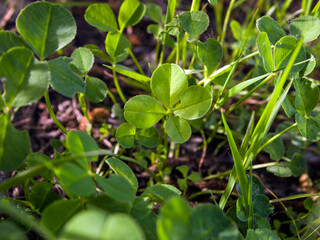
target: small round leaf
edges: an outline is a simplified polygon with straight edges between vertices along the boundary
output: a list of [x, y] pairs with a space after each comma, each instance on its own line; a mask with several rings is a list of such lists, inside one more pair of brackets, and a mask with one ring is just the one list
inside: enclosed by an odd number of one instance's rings
[[1, 41], [0, 50], [0, 55], [4, 53], [10, 49], [11, 48], [20, 46], [22, 47], [26, 47], [26, 45], [24, 42], [17, 34], [13, 33], [14, 32], [0, 30], [0, 43]]
[[78, 48], [71, 54], [72, 61], [70, 64], [71, 69], [76, 73], [82, 77], [83, 76], [89, 72], [92, 66], [94, 61], [94, 57], [92, 53], [89, 49], [82, 47]]
[[180, 26], [188, 33], [193, 37], [196, 38], [201, 34], [208, 28], [209, 24], [209, 18], [207, 14], [201, 11], [194, 11], [190, 12], [185, 12], [180, 15], [179, 16]]
[[[117, 60], [117, 62], [123, 60], [122, 58], [123, 55], [127, 56], [128, 55], [127, 50], [127, 48], [130, 48], [131, 46], [130, 42], [128, 41], [126, 37], [124, 37], [121, 33], [117, 32], [109, 32], [107, 35], [105, 42], [106, 50], [107, 53], [113, 58]], [[120, 60], [116, 58], [120, 58], [121, 56], [121, 60]]]
[[268, 16], [263, 16], [257, 20], [257, 27], [260, 32], [266, 32], [271, 43], [272, 44], [274, 45], [278, 40], [286, 35], [285, 31], [283, 29], [280, 24], [275, 21], [275, 20]]
[[153, 98], [149, 96], [145, 95], [138, 95], [128, 100], [124, 107], [124, 115], [127, 121], [132, 125], [138, 128], [150, 128], [156, 123], [164, 116], [166, 112], [164, 108]]
[[154, 95], [163, 103], [166, 108], [170, 108], [179, 101], [180, 96], [183, 91], [188, 88], [188, 83], [187, 78], [184, 72], [178, 65], [174, 64], [163, 64], [156, 69], [153, 74], [151, 78], [151, 88]]
[[294, 36], [299, 39], [303, 37], [303, 42], [307, 42], [315, 40], [319, 36], [320, 32], [320, 20], [318, 17], [312, 16], [301, 16], [301, 17], [294, 19], [290, 24], [289, 28], [290, 34]]
[[[284, 37], [283, 37], [276, 43], [274, 52], [275, 68], [277, 70], [281, 69], [286, 67], [295, 49], [298, 42], [298, 40], [294, 37], [290, 36], [286, 36]], [[303, 48], [302, 47], [295, 61], [296, 66], [292, 66], [291, 73], [294, 73], [299, 71], [304, 68], [304, 67], [306, 63], [296, 64], [298, 63], [307, 60], [306, 55], [305, 49]]]
[[190, 138], [191, 134], [191, 128], [188, 122], [184, 119], [174, 116], [170, 115], [167, 121], [166, 126], [166, 130], [168, 135], [171, 139], [177, 143], [183, 143], [187, 141]]
[[126, 28], [124, 27], [136, 25], [142, 18], [144, 14], [146, 9], [145, 5], [141, 3], [137, 0], [125, 0], [121, 6], [119, 11], [119, 15], [118, 20], [121, 32]]
[[217, 40], [213, 39], [208, 39], [206, 40], [208, 41], [204, 42], [199, 41], [197, 47], [198, 56], [203, 64], [209, 68], [207, 69], [213, 69], [218, 66], [222, 59], [222, 48], [220, 44]]
[[107, 94], [107, 85], [101, 80], [97, 78], [88, 76], [86, 79], [85, 96], [91, 101], [95, 103], [97, 103], [101, 102], [106, 98]]
[[210, 108], [212, 103], [212, 95], [209, 90], [201, 86], [192, 86], [185, 90], [181, 96], [181, 103], [174, 109], [174, 113], [179, 116], [186, 119], [191, 120], [195, 119], [200, 118], [205, 115]]
[[116, 137], [117, 141], [122, 147], [129, 148], [133, 147], [135, 142], [135, 137], [136, 131], [135, 127], [127, 123], [122, 123], [117, 129], [116, 133]]
[[319, 115], [318, 117], [308, 116], [307, 117], [302, 114], [298, 112], [298, 113], [295, 114], [295, 119], [298, 125], [298, 128], [303, 137], [304, 137], [311, 141], [319, 141], [320, 139], [320, 124]]
[[118, 28], [115, 16], [112, 10], [109, 6], [108, 4], [100, 3], [94, 3], [89, 6], [86, 11], [84, 16], [86, 21], [91, 25], [97, 28], [98, 29], [106, 32], [111, 31], [116, 31], [119, 29]]
[[21, 11], [17, 19], [17, 30], [35, 52], [41, 60], [50, 56], [51, 54], [65, 46], [73, 40], [76, 34], [76, 24], [74, 19], [70, 13], [63, 7], [59, 5], [46, 2], [37, 2], [29, 5]]
[[142, 129], [137, 132], [137, 137], [138, 139], [145, 147], [152, 148], [156, 147], [159, 143], [159, 133], [155, 127], [150, 127], [152, 128]]

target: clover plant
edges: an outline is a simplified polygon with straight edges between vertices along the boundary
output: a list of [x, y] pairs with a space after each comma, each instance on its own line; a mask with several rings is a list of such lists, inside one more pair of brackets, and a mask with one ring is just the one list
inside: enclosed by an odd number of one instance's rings
[[[267, 218], [275, 211], [272, 203], [282, 200], [267, 198], [264, 187], [251, 171], [263, 167], [278, 177], [298, 177], [308, 170], [303, 150], [311, 143], [320, 141], [320, 114], [317, 108], [320, 95], [318, 84], [312, 73], [317, 66], [317, 54], [313, 47], [320, 34], [319, 3], [311, 10], [311, 4], [302, 3], [302, 15], [290, 21], [286, 29], [269, 15], [260, 17], [259, 1], [242, 27], [235, 19], [230, 24], [231, 32], [238, 43], [229, 47], [225, 39], [229, 19], [235, 1], [230, 1], [222, 27], [221, 7], [223, 3], [214, 0], [206, 1], [200, 10], [201, 0], [193, 0], [189, 11], [178, 12], [179, 1], [169, 0], [165, 14], [160, 6], [154, 3], [144, 4], [138, 0], [123, 0], [117, 15], [108, 3], [93, 3], [87, 7], [84, 17], [87, 23], [106, 34], [103, 50], [92, 44], [76, 48], [68, 58], [63, 51], [74, 39], [77, 31], [76, 23], [71, 13], [61, 5], [43, 1], [31, 3], [20, 12], [16, 20], [17, 33], [5, 30], [0, 30], [0, 75], [1, 79], [0, 112], [0, 171], [17, 173], [0, 184], [0, 207], [1, 211], [0, 238], [27, 239], [25, 234], [31, 230], [45, 239], [246, 239], [278, 239], [287, 237], [279, 232], [281, 223], [275, 220], [272, 226]], [[216, 137], [229, 144], [234, 166], [229, 172], [204, 177], [184, 164], [176, 168], [182, 175], [175, 186], [164, 178], [171, 171], [167, 160], [179, 155], [180, 145], [188, 141], [193, 132], [202, 136], [204, 153], [200, 162], [201, 166], [208, 144]], [[18, 109], [34, 103], [43, 97], [53, 120], [65, 136], [63, 141], [52, 141], [56, 151], [51, 157], [33, 151], [27, 130], [17, 130], [12, 122]], [[108, 95], [113, 102], [113, 110], [120, 123], [113, 135], [117, 142], [112, 149], [104, 149], [91, 134], [92, 127], [87, 102], [102, 103]], [[144, 16], [154, 22], [146, 28], [156, 39], [155, 60], [144, 69], [139, 63], [125, 34], [127, 29], [138, 24]], [[83, 114], [89, 123], [86, 132], [66, 129], [56, 117], [50, 101], [49, 90], [71, 99], [77, 96]], [[229, 176], [227, 186], [220, 194], [219, 202], [202, 204], [190, 208], [187, 200], [188, 180], [196, 182], [217, 177]], [[244, 132], [240, 133], [233, 130], [231, 113], [235, 113], [242, 103], [259, 94], [267, 102], [265, 106], [252, 113]], [[300, 227], [285, 207], [295, 229], [294, 236], [315, 236], [320, 218], [312, 218], [320, 206], [306, 201], [308, 227]], [[106, 83], [100, 79], [89, 75], [96, 57], [104, 62], [104, 67], [112, 71], [116, 94], [109, 90]], [[125, 96], [118, 79], [118, 74], [125, 76], [127, 81], [140, 90], [139, 95]], [[218, 38], [204, 34], [210, 27], [210, 19], [205, 10], [210, 7], [215, 9]], [[135, 171], [129, 167], [133, 164], [147, 174], [149, 181], [144, 186], [140, 183]], [[254, 163], [261, 150], [270, 155], [271, 162], [262, 166]], [[8, 190], [23, 184], [24, 195], [21, 199], [10, 197]], [[288, 118], [275, 129], [273, 125], [279, 115], [283, 118]], [[244, 61], [253, 68], [248, 73], [241, 73]], [[133, 69], [126, 66], [125, 60], [130, 57], [134, 63]], [[215, 188], [198, 194], [215, 194]], [[311, 194], [292, 196], [292, 198], [311, 197]], [[277, 10], [276, 15], [283, 16], [286, 10]], [[104, 124], [99, 130], [110, 133]], [[227, 203], [230, 208], [224, 213]]]

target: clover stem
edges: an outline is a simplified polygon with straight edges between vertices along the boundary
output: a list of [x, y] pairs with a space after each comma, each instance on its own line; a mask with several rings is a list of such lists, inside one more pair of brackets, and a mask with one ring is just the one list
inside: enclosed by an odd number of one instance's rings
[[114, 70], [115, 64], [113, 64], [113, 73], [114, 83], [118, 93], [121, 99], [124, 104], [126, 103], [126, 99], [122, 91], [120, 86], [116, 75], [116, 71]]
[[140, 74], [145, 75], [145, 74], [139, 63], [136, 58], [134, 54], [130, 48], [127, 49], [130, 56], [134, 62], [138, 69], [140, 73]]
[[108, 95], [111, 99], [114, 104], [118, 103], [117, 102], [115, 98], [113, 93], [108, 89], [107, 92]]
[[220, 43], [223, 44], [226, 33], [227, 28], [231, 12], [232, 9], [235, 2], [235, 0], [231, 0], [231, 1], [228, 8], [225, 18], [223, 26], [222, 33], [220, 39]]
[[176, 49], [177, 47], [176, 56], [176, 64], [179, 65], [180, 57], [180, 34], [178, 34], [177, 36], [177, 40]]
[[157, 40], [155, 52], [154, 63], [154, 67], [156, 67], [158, 63], [158, 59], [160, 48], [160, 42], [161, 44], [160, 40]]
[[78, 99], [81, 106], [81, 107], [83, 114], [88, 121], [89, 122], [90, 122], [90, 118], [88, 112], [88, 110], [84, 94], [82, 93], [78, 93]]
[[52, 108], [52, 107], [50, 99], [48, 90], [47, 90], [44, 95], [46, 104], [50, 115], [53, 120], [55, 123], [63, 133], [67, 134], [68, 132], [60, 122], [57, 118]]

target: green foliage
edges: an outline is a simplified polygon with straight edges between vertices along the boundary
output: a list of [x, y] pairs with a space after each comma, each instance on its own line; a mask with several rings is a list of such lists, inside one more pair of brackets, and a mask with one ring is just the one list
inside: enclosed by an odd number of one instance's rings
[[208, 39], [206, 40], [208, 41], [204, 42], [199, 41], [197, 45], [197, 53], [202, 63], [208, 68], [209, 72], [210, 75], [220, 63], [221, 62], [223, 53], [222, 52], [222, 48], [218, 41], [214, 39]]
[[294, 36], [299, 39], [299, 38], [303, 38], [304, 43], [305, 42], [309, 42], [315, 40], [319, 36], [320, 32], [320, 19], [316, 17], [312, 16], [303, 16], [293, 20], [290, 24], [289, 28], [290, 34]]
[[97, 78], [88, 76], [85, 80], [86, 85], [85, 86], [85, 91], [84, 93], [87, 98], [91, 101], [95, 103], [97, 103], [101, 102], [106, 98], [107, 94], [107, 85], [101, 80]]
[[20, 34], [41, 60], [45, 59], [51, 55], [51, 54], [60, 49], [72, 41], [76, 33], [76, 24], [71, 14], [64, 8], [62, 6], [45, 2], [37, 2], [27, 6], [19, 15], [17, 19], [17, 29]]
[[282, 27], [281, 27], [279, 23], [278, 23], [270, 17], [266, 16], [263, 16], [257, 20], [257, 27], [260, 32], [266, 32], [270, 41], [271, 44], [274, 45], [283, 37], [287, 35], [286, 34]]
[[195, 38], [196, 38], [200, 35], [208, 28], [209, 22], [209, 18], [207, 14], [203, 12], [199, 11], [194, 11], [190, 12], [185, 12], [180, 15], [179, 16], [179, 22], [181, 27], [191, 36]]

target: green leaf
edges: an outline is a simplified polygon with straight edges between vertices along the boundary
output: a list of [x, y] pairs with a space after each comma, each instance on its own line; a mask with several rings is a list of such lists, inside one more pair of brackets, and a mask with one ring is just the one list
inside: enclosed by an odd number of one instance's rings
[[15, 129], [13, 125], [9, 121], [9, 115], [0, 114], [0, 127], [1, 125], [0, 132], [0, 171], [10, 172], [18, 168], [24, 161], [31, 150], [29, 137], [27, 131], [19, 131]]
[[106, 161], [106, 162], [109, 166], [116, 174], [121, 176], [125, 178], [132, 186], [135, 192], [137, 192], [139, 186], [138, 181], [135, 175], [129, 166], [122, 161], [118, 159], [114, 158], [108, 158]]
[[134, 146], [135, 142], [136, 128], [127, 123], [123, 123], [117, 128], [116, 133], [116, 139], [119, 144], [123, 147], [127, 148], [131, 148]]
[[107, 35], [105, 42], [106, 50], [106, 51], [112, 58], [116, 59], [123, 56], [127, 54], [127, 48], [130, 48], [131, 46], [130, 42], [128, 41], [126, 37], [124, 37], [121, 33], [117, 32], [109, 32]]
[[145, 240], [143, 232], [138, 224], [129, 216], [125, 214], [120, 213], [109, 215], [104, 212], [99, 211], [94, 209], [92, 210], [82, 211], [71, 219], [66, 225], [61, 235], [61, 240], [65, 240], [78, 239], [82, 240], [86, 239], [90, 239], [109, 240], [109, 239], [120, 240], [127, 239], [129, 235], [131, 240]]
[[209, 24], [209, 18], [207, 14], [201, 11], [194, 11], [190, 12], [185, 12], [180, 15], [179, 16], [180, 26], [188, 33], [193, 37], [196, 38], [204, 32], [208, 28]]
[[230, 23], [230, 27], [233, 34], [233, 36], [236, 40], [240, 41], [244, 38], [243, 37], [244, 32], [239, 22], [235, 20], [232, 20]]
[[296, 91], [295, 102], [295, 107], [297, 111], [298, 112], [304, 115], [307, 115], [317, 106], [319, 99], [320, 94], [318, 86], [311, 79], [303, 78], [295, 78], [293, 83]]
[[[99, 148], [95, 140], [90, 136], [86, 133], [81, 131], [77, 131], [71, 130], [73, 131], [69, 131], [66, 137], [65, 141], [66, 147], [71, 153], [75, 155], [79, 154], [83, 154], [87, 152], [93, 151], [97, 151], [100, 149]], [[79, 158], [77, 160], [79, 164], [82, 163], [81, 165], [86, 169], [89, 161], [96, 161], [98, 160], [98, 156], [92, 156], [90, 157], [89, 157]]]
[[319, 141], [320, 139], [320, 122], [319, 118], [320, 117], [316, 118], [312, 116], [305, 116], [302, 114], [298, 112], [295, 116], [295, 119], [298, 125], [298, 128], [300, 132], [302, 135], [303, 136], [309, 140], [314, 141]]
[[127, 179], [120, 175], [111, 175], [111, 177], [107, 178], [103, 178], [97, 175], [96, 178], [97, 183], [107, 196], [117, 201], [128, 204], [131, 207], [135, 198], [135, 193], [134, 189], [131, 185]]
[[11, 48], [16, 47], [26, 47], [26, 45], [24, 42], [17, 34], [13, 33], [14, 32], [0, 30], [0, 43], [1, 41], [0, 50], [0, 56]]
[[31, 191], [30, 194], [30, 202], [35, 208], [41, 212], [50, 204], [57, 200], [61, 200], [61, 196], [57, 194], [52, 193], [51, 190], [53, 184], [49, 182], [43, 181], [42, 182], [38, 182], [33, 186]]
[[93, 77], [87, 76], [85, 81], [86, 83], [84, 95], [91, 101], [95, 103], [97, 103], [101, 102], [106, 98], [107, 94], [107, 90], [108, 90], [107, 86], [101, 79]]
[[299, 72], [299, 76], [302, 77], [306, 76], [311, 73], [314, 69], [316, 65], [316, 61], [315, 57], [312, 53], [306, 52], [307, 56], [307, 57], [309, 60], [305, 65], [303, 69]]
[[205, 42], [198, 41], [197, 48], [197, 53], [199, 57], [201, 62], [208, 68], [209, 72], [209, 74], [211, 74], [215, 68], [219, 65], [222, 59], [223, 54], [221, 45], [220, 44], [217, 40], [213, 39], [207, 39], [207, 41]]
[[320, 33], [320, 20], [318, 17], [312, 16], [302, 16], [300, 17], [295, 19], [291, 22], [289, 26], [289, 30], [290, 34], [299, 39], [302, 38], [304, 43], [316, 40]]
[[46, 2], [37, 2], [29, 5], [21, 11], [16, 21], [17, 30], [30, 46], [41, 60], [46, 58], [56, 51], [62, 48], [72, 41], [76, 34], [76, 24], [74, 19], [70, 13], [66, 9], [59, 5]]
[[81, 164], [81, 168], [78, 164], [74, 163], [70, 163], [68, 162], [64, 164], [59, 166], [55, 171], [56, 174], [62, 186], [63, 190], [67, 192], [67, 194], [73, 196], [73, 195], [86, 197], [87, 196], [93, 195], [95, 192], [96, 186], [92, 178], [89, 173], [89, 164], [86, 169], [83, 168], [83, 164]]
[[112, 63], [113, 61], [110, 56], [103, 51], [102, 52], [99, 48], [99, 46], [92, 44], [87, 44], [83, 46], [88, 49], [97, 57], [102, 59], [103, 60], [104, 60], [109, 63]]
[[89, 49], [82, 47], [75, 49], [71, 56], [72, 60], [72, 61], [70, 64], [71, 69], [76, 73], [82, 77], [89, 72], [93, 65], [94, 59], [94, 57], [92, 53]]
[[157, 184], [149, 187], [141, 194], [141, 197], [147, 197], [151, 200], [150, 201], [161, 203], [163, 204], [167, 202], [171, 198], [176, 196], [180, 196], [181, 193], [182, 192], [173, 186], [166, 184]]
[[72, 60], [66, 57], [60, 57], [53, 60], [48, 61], [48, 64], [50, 69], [51, 75], [51, 84], [54, 89], [61, 94], [67, 97], [72, 98], [75, 93], [80, 92], [84, 92], [85, 90], [85, 84], [76, 74], [72, 72], [69, 65], [71, 61]]
[[29, 153], [27, 160], [29, 169], [31, 167], [33, 167], [42, 164], [46, 164], [47, 168], [48, 169], [43, 171], [38, 175], [41, 176], [48, 180], [52, 180], [54, 175], [53, 170], [53, 165], [51, 169], [49, 166], [50, 166], [51, 159], [47, 155], [40, 153], [31, 153], [30, 155]]
[[5, 88], [5, 94], [4, 98], [6, 102], [6, 104], [9, 108], [13, 106], [18, 107], [25, 106], [31, 103], [36, 101], [44, 94], [47, 89], [49, 85], [50, 74], [47, 64], [43, 62], [39, 62], [33, 57], [33, 53], [28, 49], [23, 47], [14, 47], [2, 55], [0, 59], [0, 75], [5, 77], [6, 81], [4, 82]]
[[137, 24], [142, 18], [145, 12], [146, 8], [144, 4], [142, 4], [137, 0], [125, 0], [122, 4], [119, 11], [118, 22], [119, 22], [120, 32], [121, 32], [128, 26], [133, 26]]
[[259, 228], [255, 230], [255, 231], [251, 229], [248, 229], [246, 240], [280, 240], [280, 237], [279, 237], [274, 233], [270, 230], [268, 229], [261, 229]]
[[281, 163], [279, 163], [279, 164], [271, 166], [269, 166], [265, 169], [269, 172], [272, 173], [276, 176], [281, 177], [290, 177], [292, 176], [292, 172], [291, 172], [290, 168], [285, 165]]
[[216, 4], [217, 6], [218, 0], [208, 0], [208, 1], [210, 4], [215, 6]]
[[201, 180], [201, 175], [197, 172], [193, 172], [186, 178], [189, 180], [193, 182], [200, 182]]
[[282, 106], [288, 118], [290, 118], [294, 117], [294, 116], [296, 112], [296, 110], [293, 105], [289, 97], [287, 95], [282, 104]]
[[263, 194], [259, 194], [255, 195], [252, 201], [254, 215], [259, 217], [266, 218], [271, 214], [273, 213], [273, 211], [274, 207], [269, 203], [269, 201], [268, 197]]
[[257, 20], [257, 27], [260, 32], [266, 32], [270, 41], [272, 45], [276, 45], [275, 44], [278, 40], [286, 35], [285, 31], [283, 29], [275, 20], [268, 16], [263, 16]]
[[184, 91], [181, 96], [181, 101], [179, 105], [174, 109], [174, 113], [179, 116], [186, 119], [191, 120], [192, 120], [203, 117], [208, 111], [210, 109], [212, 102], [212, 95], [210, 91], [208, 89], [201, 86], [191, 86]]
[[157, 220], [157, 228], [158, 236], [160, 240], [170, 240], [168, 239], [183, 240], [190, 239], [190, 237], [192, 226], [190, 221], [191, 215], [191, 209], [186, 201], [177, 197], [173, 197], [175, 198], [170, 199], [168, 203], [164, 206], [162, 208]]
[[[282, 139], [278, 137], [278, 138], [273, 141], [264, 148], [264, 150], [270, 154], [270, 158], [275, 161], [278, 161], [284, 156], [285, 152], [285, 148]], [[271, 133], [267, 134], [264, 140], [264, 142], [268, 141], [268, 140], [276, 135], [276, 133]]]
[[143, 145], [146, 147], [150, 148], [154, 148], [154, 147], [158, 146], [159, 142], [159, 133], [155, 127], [150, 127], [152, 128], [142, 129], [137, 131], [137, 137], [138, 139], [141, 143]]
[[235, 223], [225, 215], [225, 213], [217, 206], [209, 204], [200, 204], [193, 209], [191, 219], [192, 231], [192, 235], [190, 239], [217, 239], [232, 240], [236, 240], [241, 239], [241, 235]]
[[187, 78], [184, 72], [178, 65], [174, 64], [163, 64], [156, 69], [153, 74], [151, 78], [151, 88], [154, 95], [159, 99], [161, 103], [163, 103], [166, 108], [170, 108], [174, 106], [178, 102], [183, 91], [188, 88], [188, 83]]
[[164, 116], [166, 112], [164, 108], [153, 98], [149, 96], [145, 95], [138, 95], [128, 100], [124, 107], [124, 115], [127, 121], [132, 125], [138, 128], [147, 128], [151, 127], [156, 123]]
[[267, 72], [271, 72], [274, 70], [274, 66], [273, 59], [272, 50], [268, 36], [266, 32], [260, 32], [257, 39], [257, 48], [258, 46], [259, 53], [263, 59], [264, 67], [265, 68]]
[[[276, 43], [274, 51], [275, 69], [278, 70], [286, 67], [295, 49], [298, 42], [299, 41], [295, 38], [291, 36], [286, 36], [282, 38]], [[306, 60], [306, 53], [303, 47], [302, 47], [295, 61], [295, 64]], [[305, 64], [306, 63], [302, 63], [292, 67], [290, 73], [294, 73], [299, 71], [304, 68]]]
[[150, 18], [153, 21], [157, 23], [161, 23], [162, 21], [162, 10], [160, 6], [154, 3], [148, 3], [146, 7], [146, 11], [145, 16]]
[[148, 216], [152, 210], [153, 203], [149, 203], [148, 199], [145, 197], [136, 197], [133, 203], [130, 213], [131, 216], [138, 220], [142, 219]]
[[301, 154], [297, 153], [295, 155], [294, 153], [293, 159], [289, 162], [285, 163], [290, 169], [294, 177], [298, 177], [302, 175], [303, 173], [307, 172], [307, 162], [306, 160]]
[[44, 210], [41, 217], [40, 224], [44, 226], [49, 229], [49, 230], [55, 234], [57, 234], [59, 231], [70, 218], [76, 213], [80, 211], [83, 207], [80, 201], [78, 200], [59, 200], [51, 204], [46, 208]]
[[106, 195], [103, 195], [99, 194], [99, 195], [89, 199], [88, 202], [88, 208], [93, 207], [94, 209], [98, 209], [97, 208], [105, 212], [110, 213], [129, 213], [131, 209], [131, 207], [129, 204], [115, 200]]
[[181, 172], [181, 173], [183, 176], [184, 179], [185, 177], [186, 179], [189, 168], [187, 165], [180, 165], [182, 166], [178, 166], [176, 169]]
[[177, 143], [183, 143], [187, 141], [190, 138], [191, 134], [191, 128], [188, 122], [184, 119], [171, 115], [170, 115], [168, 119], [165, 127], [168, 135], [171, 139]]
[[109, 6], [108, 4], [100, 3], [94, 3], [89, 6], [86, 11], [84, 16], [86, 21], [91, 25], [100, 30], [104, 31], [105, 32], [112, 31], [116, 31], [119, 29], [118, 28], [115, 16], [112, 10]]
[[106, 67], [110, 69], [114, 70], [119, 73], [123, 75], [133, 79], [140, 82], [150, 82], [150, 78], [144, 75], [138, 73], [134, 71], [130, 68], [127, 67], [123, 65], [117, 64], [116, 64], [113, 66], [103, 65]]
[[23, 230], [12, 222], [8, 221], [1, 221], [0, 226], [0, 239], [13, 240], [27, 240], [27, 238]]
[[146, 237], [149, 240], [158, 240], [157, 234], [157, 230], [156, 225], [157, 216], [155, 213], [151, 212], [150, 212], [148, 216], [144, 218], [140, 219], [138, 219], [138, 221], [140, 225], [143, 229]]

